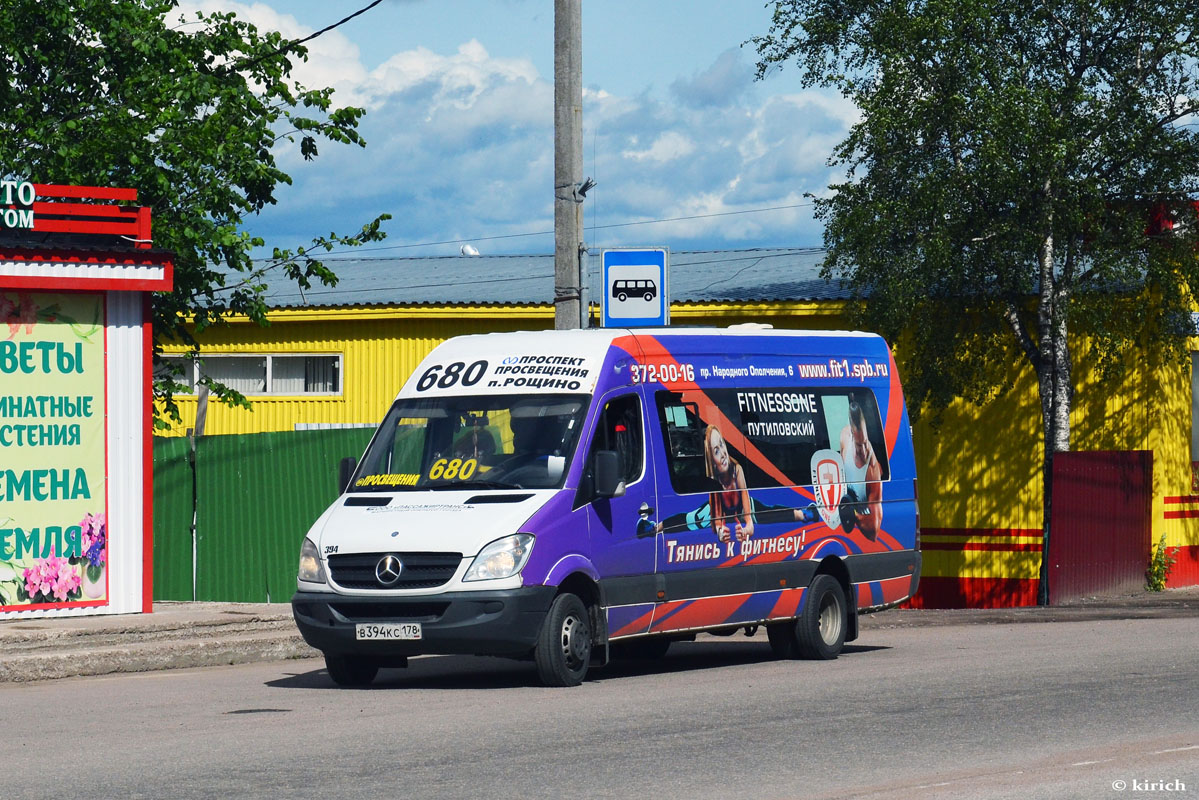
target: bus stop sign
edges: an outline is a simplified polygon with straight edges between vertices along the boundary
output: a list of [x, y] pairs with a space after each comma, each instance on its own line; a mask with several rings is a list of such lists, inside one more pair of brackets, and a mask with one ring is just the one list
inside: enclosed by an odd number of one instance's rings
[[669, 250], [664, 247], [654, 248], [616, 248], [603, 250], [601, 255], [603, 286], [602, 327], [641, 327], [664, 326], [669, 325]]

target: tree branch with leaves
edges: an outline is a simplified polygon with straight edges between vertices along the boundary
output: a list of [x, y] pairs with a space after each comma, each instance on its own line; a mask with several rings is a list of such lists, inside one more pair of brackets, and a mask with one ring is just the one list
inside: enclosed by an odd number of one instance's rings
[[[291, 146], [307, 161], [317, 158], [321, 141], [365, 147], [357, 128], [364, 110], [334, 105], [331, 88], [305, 88], [292, 77], [293, 66], [308, 55], [302, 40], [285, 40], [278, 32], [264, 31], [230, 13], [198, 13], [186, 19], [173, 0], [8, 0], [0, 17], [0, 172], [7, 178], [29, 178], [43, 183], [131, 187], [154, 213], [154, 246], [174, 253], [175, 290], [153, 296], [152, 319], [156, 354], [164, 341], [184, 342], [197, 352], [193, 334], [236, 314], [264, 324], [266, 277], [279, 275], [306, 288], [315, 281], [332, 286], [337, 278], [318, 258], [335, 246], [355, 246], [382, 239], [385, 213], [349, 235], [327, 234], [300, 248], [274, 248], [272, 258], [263, 264], [253, 257], [266, 243], [244, 231], [244, 221], [276, 202], [276, 192], [293, 181], [276, 160]], [[172, 394], [182, 388], [169, 374], [155, 380], [161, 426], [179, 418]], [[215, 383], [217, 396], [236, 402], [245, 398]]]
[[[758, 52], [758, 76], [780, 66], [797, 65], [806, 85], [837, 89], [862, 112], [829, 163], [847, 170], [847, 178], [817, 203], [817, 216], [825, 222], [826, 277], [843, 281], [864, 302], [859, 321], [904, 344], [912, 413], [943, 408], [956, 397], [989, 400], [1010, 388], [1001, 377], [1021, 363], [1037, 377], [1043, 440], [1043, 554], [1049, 549], [1053, 454], [1070, 449], [1074, 333], [1089, 336], [1103, 369], [1113, 369], [1143, 345], [1184, 358], [1185, 340], [1176, 321], [1188, 319], [1199, 274], [1192, 200], [1199, 191], [1199, 142], [1193, 112], [1199, 102], [1199, 7], [1191, 0], [1163, 0], [1150, 11], [1124, 0], [920, 0], [900, 4], [873, 0], [775, 0], [770, 31], [751, 40]], [[1189, 216], [1189, 225], [1168, 236], [1145, 237], [1148, 210], [1155, 205]], [[1040, 602], [1047, 602], [1047, 570], [1042, 564]]]

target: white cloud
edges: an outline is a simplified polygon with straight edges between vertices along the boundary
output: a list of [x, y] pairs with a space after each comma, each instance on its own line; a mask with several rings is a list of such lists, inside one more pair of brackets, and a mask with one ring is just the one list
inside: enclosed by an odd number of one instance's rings
[[686, 104], [696, 108], [732, 106], [741, 103], [753, 80], [753, 68], [743, 59], [740, 49], [731, 48], [720, 55], [709, 68], [687, 79], [678, 79], [671, 85], [672, 93]]
[[696, 146], [687, 136], [671, 130], [659, 136], [648, 149], [639, 151], [625, 150], [621, 155], [634, 161], [652, 161], [662, 163], [685, 157], [695, 152]]
[[[542, 75], [527, 58], [497, 58], [476, 37], [460, 43], [453, 52], [417, 47], [393, 53], [368, 71], [357, 46], [337, 29], [309, 42], [310, 59], [295, 66], [294, 77], [308, 87], [333, 86], [337, 103], [367, 107], [360, 129], [369, 144], [366, 149], [321, 143], [317, 160], [303, 163], [292, 148], [278, 152], [280, 166], [294, 177], [295, 186], [279, 189], [280, 202], [252, 226], [271, 245], [292, 246], [329, 230], [348, 232], [381, 212], [393, 213], [387, 245], [506, 236], [550, 230], [553, 226], [553, 76]], [[676, 249], [814, 244], [821, 238], [804, 193], [824, 193], [829, 182], [840, 177], [825, 162], [858, 117], [857, 109], [837, 96], [817, 91], [769, 95], [768, 83], [750, 83], [749, 68], [734, 49], [723, 53], [707, 68], [671, 82], [670, 102], [649, 94], [617, 95], [590, 76], [584, 95], [584, 173], [599, 181], [583, 209], [589, 245], [666, 244]], [[265, 4], [210, 0], [185, 0], [181, 10], [231, 10], [259, 26], [296, 39], [313, 31]], [[488, 252], [551, 251], [553, 235], [505, 239], [486, 246]], [[403, 255], [459, 251], [456, 245], [399, 251]], [[680, 217], [693, 219], [617, 228], [602, 226]], [[758, 213], [730, 213], [797, 204], [804, 207]]]
[[[358, 46], [338, 30], [332, 30], [304, 44], [308, 51], [308, 60], [293, 59], [292, 78], [307, 88], [334, 88], [334, 106], [361, 105], [364, 100], [358, 89], [367, 77]], [[314, 30], [298, 22], [292, 15], [280, 12], [265, 3], [243, 3], [230, 0], [182, 0], [171, 18], [177, 18], [181, 12], [191, 21], [197, 11], [207, 14], [218, 12], [232, 12], [242, 19], [251, 23], [261, 31], [276, 30], [286, 39], [300, 39], [313, 34]]]
[[428, 85], [435, 86], [430, 111], [449, 104], [460, 109], [472, 108], [489, 90], [511, 83], [533, 86], [540, 79], [531, 62], [520, 59], [493, 59], [478, 41], [473, 39], [459, 46], [457, 53], [448, 57], [439, 55], [424, 48], [397, 53], [371, 72], [363, 86], [363, 91], [371, 97], [370, 105], [377, 108], [389, 97]]

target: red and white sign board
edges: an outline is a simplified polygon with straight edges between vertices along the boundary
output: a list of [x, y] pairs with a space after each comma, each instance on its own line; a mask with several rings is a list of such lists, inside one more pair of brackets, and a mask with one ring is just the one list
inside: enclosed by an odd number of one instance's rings
[[0, 265], [0, 619], [83, 614], [149, 612], [152, 607], [152, 455], [151, 332], [148, 291], [168, 291], [172, 285], [171, 254], [150, 249], [150, 209], [109, 204], [136, 201], [135, 190], [52, 186], [4, 181], [0, 187]]

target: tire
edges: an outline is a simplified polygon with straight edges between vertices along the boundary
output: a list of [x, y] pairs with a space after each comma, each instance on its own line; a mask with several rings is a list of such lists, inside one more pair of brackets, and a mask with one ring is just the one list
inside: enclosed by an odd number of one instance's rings
[[843, 647], [847, 633], [849, 620], [847, 602], [840, 583], [830, 575], [821, 574], [816, 576], [808, 589], [802, 613], [795, 622], [767, 625], [767, 633], [771, 648], [776, 657], [790, 659], [830, 660], [837, 658]]
[[643, 297], [646, 302], [651, 302], [653, 298], [653, 297], [652, 293], [648, 292], [646, 292]]
[[627, 294], [623, 292], [619, 293], [618, 298], [621, 302], [625, 302], [627, 299]]
[[665, 656], [671, 644], [671, 640], [661, 636], [640, 638], [622, 642], [612, 643], [613, 653], [613, 658], [625, 660], [656, 660]]
[[580, 684], [586, 676], [590, 660], [592, 644], [588, 611], [580, 598], [573, 594], [565, 593], [554, 598], [541, 630], [533, 653], [539, 677], [545, 685], [555, 687], [575, 686]]
[[800, 658], [819, 660], [836, 659], [843, 647], [848, 627], [848, 608], [844, 593], [839, 582], [830, 575], [823, 574], [816, 576], [809, 590], [809, 596], [796, 626], [796, 633]]
[[334, 683], [343, 688], [358, 688], [370, 685], [378, 673], [379, 665], [361, 657], [343, 656], [325, 654], [325, 660], [327, 672]]
[[784, 659], [795, 659], [799, 658], [798, 644], [795, 633], [796, 621], [790, 621], [785, 623], [771, 624], [766, 626], [769, 643], [772, 651], [777, 658]]

